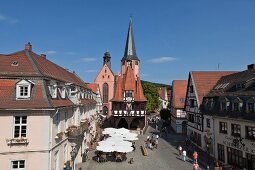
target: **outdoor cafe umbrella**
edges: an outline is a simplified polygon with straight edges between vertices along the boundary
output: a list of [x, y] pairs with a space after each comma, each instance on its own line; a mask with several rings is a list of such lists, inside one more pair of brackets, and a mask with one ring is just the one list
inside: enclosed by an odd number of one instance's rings
[[134, 133], [121, 134], [115, 133], [114, 134], [110, 134], [111, 137], [118, 137], [123, 139], [124, 140], [130, 140], [128, 141], [138, 140], [138, 136], [137, 138], [138, 135]]
[[131, 152], [135, 149], [133, 147], [129, 146], [115, 146], [114, 149], [116, 152]]
[[115, 133], [116, 132], [116, 128], [105, 128], [102, 133], [104, 134], [108, 134]]
[[115, 150], [113, 146], [109, 145], [100, 145], [96, 147], [96, 150], [104, 152], [114, 152]]

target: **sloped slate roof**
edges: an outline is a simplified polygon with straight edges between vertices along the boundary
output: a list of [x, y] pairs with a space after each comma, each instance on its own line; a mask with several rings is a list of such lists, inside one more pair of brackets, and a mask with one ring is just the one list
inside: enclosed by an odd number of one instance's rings
[[[254, 95], [255, 93], [255, 86], [250, 88], [241, 89], [237, 91], [236, 90], [232, 90], [233, 88], [235, 89], [235, 85], [239, 83], [248, 83], [246, 82], [251, 81], [255, 82], [255, 69], [251, 69], [243, 71], [234, 73], [230, 75], [223, 76], [217, 83], [207, 96], [208, 97], [212, 96], [227, 95], [231, 96], [232, 95]], [[219, 86], [223, 86], [225, 88], [223, 88]], [[252, 87], [252, 84], [251, 85]], [[217, 88], [218, 87], [220, 88]]]

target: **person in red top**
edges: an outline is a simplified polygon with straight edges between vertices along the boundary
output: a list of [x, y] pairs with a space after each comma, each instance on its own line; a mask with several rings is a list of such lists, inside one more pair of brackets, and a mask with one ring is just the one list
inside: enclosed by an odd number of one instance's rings
[[198, 154], [195, 150], [193, 154], [194, 163], [196, 163], [197, 165], [197, 162]]

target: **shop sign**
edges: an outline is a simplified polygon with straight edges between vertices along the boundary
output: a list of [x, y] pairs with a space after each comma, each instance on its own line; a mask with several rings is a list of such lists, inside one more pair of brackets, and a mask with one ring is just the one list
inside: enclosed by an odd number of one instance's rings
[[255, 154], [255, 144], [253, 143], [250, 144], [250, 145], [245, 142], [245, 139], [241, 137], [233, 137], [225, 136], [225, 139], [223, 140], [223, 144], [229, 147], [235, 148], [246, 152], [251, 154]]

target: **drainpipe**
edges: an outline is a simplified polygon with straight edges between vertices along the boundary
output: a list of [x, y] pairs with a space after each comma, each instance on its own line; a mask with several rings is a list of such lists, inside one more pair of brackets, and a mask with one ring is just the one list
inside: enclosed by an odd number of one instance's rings
[[53, 169], [51, 168], [52, 166], [52, 161], [51, 163], [52, 155], [51, 157], [52, 151], [52, 132], [53, 128], [52, 130], [53, 124], [53, 120], [54, 116], [58, 113], [59, 110], [58, 107], [56, 113], [53, 114], [52, 119], [50, 117], [50, 129], [49, 130], [50, 138], [49, 142], [50, 140], [49, 145], [49, 165], [48, 169]]

